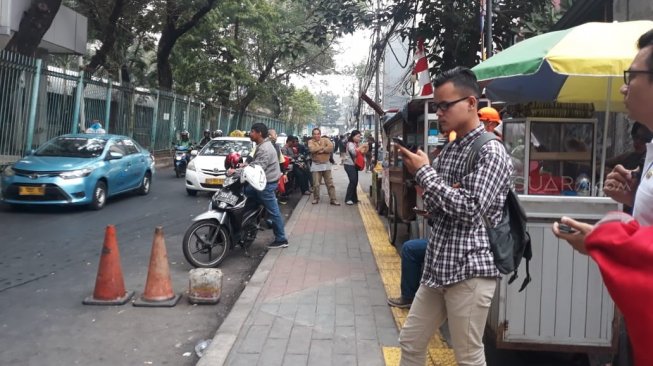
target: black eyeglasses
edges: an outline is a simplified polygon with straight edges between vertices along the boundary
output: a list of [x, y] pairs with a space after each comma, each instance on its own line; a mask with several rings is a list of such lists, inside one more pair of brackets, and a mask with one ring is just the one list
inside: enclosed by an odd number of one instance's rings
[[437, 103], [434, 104], [434, 112], [436, 112], [439, 110], [443, 111], [443, 112], [447, 111], [450, 107], [470, 97], [468, 96], [449, 102], [445, 101]]
[[634, 75], [632, 74], [649, 74], [649, 75], [653, 74], [653, 71], [643, 70], [625, 70], [624, 73], [624, 82], [626, 85], [630, 85], [629, 84], [632, 79]]

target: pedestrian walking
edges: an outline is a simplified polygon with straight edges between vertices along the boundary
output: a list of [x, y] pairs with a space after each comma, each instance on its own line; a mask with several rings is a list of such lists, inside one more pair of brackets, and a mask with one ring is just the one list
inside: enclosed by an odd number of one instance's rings
[[365, 154], [367, 147], [364, 145], [359, 147], [359, 143], [362, 137], [361, 132], [357, 130], [353, 130], [350, 134], [348, 141], [345, 148], [346, 152], [343, 162], [349, 181], [344, 202], [348, 205], [358, 204], [357, 190], [358, 182], [358, 170], [354, 162], [358, 152]]
[[326, 185], [331, 205], [339, 206], [340, 204], [337, 200], [335, 188], [331, 173], [332, 165], [330, 161], [330, 157], [333, 150], [333, 144], [328, 137], [322, 137], [319, 127], [312, 130], [312, 138], [308, 142], [308, 147], [311, 154], [312, 164], [310, 169], [313, 177], [313, 191], [314, 195], [313, 204], [319, 203], [320, 195], [320, 183], [323, 178]]
[[458, 138], [446, 146], [431, 166], [427, 154], [420, 150], [415, 153], [399, 146], [404, 165], [423, 189], [424, 208], [432, 218], [421, 283], [413, 300], [408, 316], [400, 333], [401, 365], [424, 365], [428, 343], [432, 335], [447, 319], [452, 340], [452, 347], [459, 366], [486, 366], [482, 337], [499, 274], [495, 265], [484, 223], [486, 218], [493, 227], [501, 220], [504, 203], [511, 184], [510, 177], [513, 169], [510, 158], [501, 143], [495, 140], [488, 142], [480, 150], [477, 158], [470, 168], [460, 162], [466, 160], [474, 141], [486, 132], [477, 115], [480, 90], [475, 74], [467, 68], [458, 67], [441, 74], [434, 82], [434, 105], [442, 131], [456, 131]]

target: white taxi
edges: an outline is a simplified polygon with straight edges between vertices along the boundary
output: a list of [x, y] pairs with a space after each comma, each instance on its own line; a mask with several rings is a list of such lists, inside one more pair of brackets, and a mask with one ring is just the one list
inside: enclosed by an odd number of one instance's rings
[[223, 185], [226, 175], [225, 162], [226, 156], [235, 151], [244, 157], [250, 154], [254, 149], [255, 144], [248, 137], [217, 137], [208, 142], [191, 161], [188, 165], [185, 178], [186, 190], [189, 195], [194, 196], [200, 191], [215, 191]]

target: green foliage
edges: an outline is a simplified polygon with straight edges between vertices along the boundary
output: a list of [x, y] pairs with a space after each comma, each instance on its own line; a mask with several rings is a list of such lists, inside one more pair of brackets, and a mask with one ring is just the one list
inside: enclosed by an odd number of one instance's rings
[[319, 93], [317, 96], [317, 100], [321, 107], [322, 113], [317, 117], [316, 122], [319, 125], [325, 125], [334, 124], [339, 119], [341, 114], [340, 110], [341, 110], [340, 104], [338, 100], [338, 96], [329, 91], [325, 93]]
[[[152, 66], [155, 60], [154, 51], [156, 47], [156, 38], [154, 34], [157, 30], [156, 26], [153, 22], [151, 13], [154, 8], [148, 10], [151, 0], [127, 0], [119, 16], [114, 32], [116, 39], [114, 46], [107, 55], [107, 59], [101, 67], [100, 74], [111, 77], [117, 80], [119, 71], [122, 65], [126, 65], [132, 76], [132, 82], [145, 86], [153, 86], [155, 68]], [[88, 18], [88, 41], [91, 45], [91, 53], [84, 56], [87, 63], [98, 49], [106, 35], [109, 20], [115, 0], [108, 1], [104, 0], [65, 0], [63, 3]]]
[[[446, 0], [426, 0], [418, 2], [417, 12], [422, 20], [414, 27], [406, 28], [402, 33], [403, 37], [408, 37], [413, 41], [420, 37], [425, 38], [426, 50], [431, 66], [431, 74], [434, 75], [456, 66], [463, 66], [472, 67], [481, 61], [481, 15], [480, 1]], [[515, 34], [514, 29], [520, 27], [528, 20], [530, 15], [542, 8], [549, 0], [494, 0], [493, 17], [493, 40], [498, 50], [512, 45]], [[406, 23], [416, 15], [408, 9], [415, 9], [417, 0], [403, 0], [389, 6], [385, 15], [400, 23]]]
[[298, 131], [308, 123], [315, 120], [322, 112], [321, 106], [315, 97], [310, 92], [306, 87], [298, 90], [294, 90], [288, 99], [288, 107], [287, 112], [282, 115], [286, 121], [288, 121], [292, 130]]
[[365, 22], [364, 2], [357, 0], [326, 1], [288, 0], [275, 1], [253, 0], [245, 2], [224, 0], [199, 25], [180, 40], [174, 51], [172, 59], [176, 89], [195, 94], [224, 105], [228, 105], [242, 111], [251, 105], [258, 110], [265, 109], [277, 116], [287, 112], [291, 90], [287, 85], [290, 75], [305, 75], [332, 71], [334, 67], [332, 45], [336, 36], [352, 32], [357, 24]]
[[560, 0], [560, 6], [557, 10], [551, 2], [547, 2], [540, 8], [530, 14], [520, 27], [514, 27], [513, 30], [515, 33], [519, 34], [525, 38], [529, 38], [541, 34], [548, 32], [551, 28], [554, 25], [559, 21], [568, 9], [572, 6], [573, 2], [572, 0]]

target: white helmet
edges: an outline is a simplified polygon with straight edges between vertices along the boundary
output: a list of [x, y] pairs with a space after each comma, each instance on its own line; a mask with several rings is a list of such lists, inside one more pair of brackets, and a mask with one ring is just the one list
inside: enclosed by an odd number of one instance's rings
[[265, 187], [267, 183], [266, 175], [262, 167], [257, 165], [249, 165], [242, 169], [241, 178], [241, 183], [247, 181], [252, 187], [258, 191], [262, 191]]

